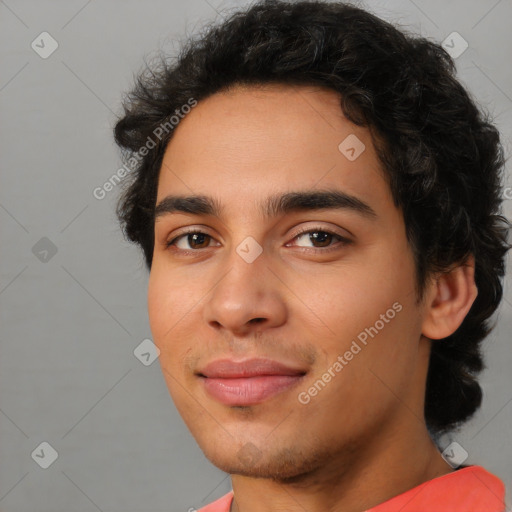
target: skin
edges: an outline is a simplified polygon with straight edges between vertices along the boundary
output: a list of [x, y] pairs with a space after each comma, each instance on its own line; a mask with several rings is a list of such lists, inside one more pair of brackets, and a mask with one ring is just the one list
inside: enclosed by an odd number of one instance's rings
[[[165, 153], [158, 184], [157, 204], [169, 194], [197, 194], [213, 196], [224, 208], [220, 217], [174, 213], [159, 216], [155, 223], [155, 249], [148, 290], [149, 319], [154, 340], [160, 351], [160, 364], [173, 401], [201, 449], [213, 464], [231, 474], [234, 493], [233, 511], [358, 511], [370, 508], [425, 481], [452, 472], [427, 433], [423, 413], [426, 376], [431, 340], [448, 336], [460, 325], [476, 296], [473, 258], [440, 276], [431, 276], [422, 302], [416, 299], [414, 257], [406, 239], [403, 214], [395, 207], [368, 129], [352, 125], [342, 114], [336, 92], [319, 88], [276, 85], [261, 87], [237, 87], [202, 100], [178, 125]], [[269, 357], [307, 370], [299, 385], [254, 406], [229, 407], [209, 397], [195, 372], [209, 362], [222, 358]], [[258, 208], [258, 203], [274, 193], [336, 189], [363, 199], [378, 214], [372, 219], [353, 211], [329, 209], [293, 212], [267, 219]], [[299, 402], [297, 394], [310, 388], [365, 329], [371, 326], [397, 302], [403, 307], [306, 405]], [[354, 133], [367, 148], [352, 162], [337, 147], [349, 135]], [[250, 235], [264, 250], [254, 262], [248, 264], [235, 250]], [[298, 234], [299, 228], [330, 231], [349, 240], [345, 245], [335, 236], [320, 245], [307, 234]], [[183, 233], [185, 228], [195, 228], [210, 236], [195, 242], [185, 235], [168, 248], [165, 244]]]

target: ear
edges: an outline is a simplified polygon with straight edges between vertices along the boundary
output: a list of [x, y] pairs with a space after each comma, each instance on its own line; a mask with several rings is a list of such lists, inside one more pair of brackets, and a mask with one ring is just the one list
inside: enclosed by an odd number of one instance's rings
[[453, 334], [462, 323], [477, 296], [478, 292], [474, 279], [475, 264], [473, 255], [470, 255], [465, 262], [454, 267], [447, 272], [442, 273], [431, 282], [430, 289], [427, 293], [424, 318], [422, 326], [422, 334], [426, 337], [432, 339], [441, 339]]

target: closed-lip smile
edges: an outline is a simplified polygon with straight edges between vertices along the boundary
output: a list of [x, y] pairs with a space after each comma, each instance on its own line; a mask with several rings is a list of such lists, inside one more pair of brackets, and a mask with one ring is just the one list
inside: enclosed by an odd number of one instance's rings
[[195, 374], [202, 380], [206, 391], [211, 397], [227, 406], [244, 406], [255, 405], [287, 390], [299, 383], [307, 372], [304, 369], [267, 358], [255, 358], [237, 361], [230, 359], [219, 359], [209, 363]]

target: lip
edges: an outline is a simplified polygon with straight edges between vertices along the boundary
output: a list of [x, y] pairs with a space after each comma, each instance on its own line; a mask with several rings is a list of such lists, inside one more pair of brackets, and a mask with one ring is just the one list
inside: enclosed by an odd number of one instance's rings
[[263, 358], [256, 358], [247, 360], [237, 361], [226, 359], [217, 360], [210, 363], [197, 373], [203, 384], [207, 393], [213, 398], [226, 405], [233, 406], [245, 406], [258, 404], [297, 385], [303, 378], [306, 372], [304, 369], [287, 365], [274, 360]]

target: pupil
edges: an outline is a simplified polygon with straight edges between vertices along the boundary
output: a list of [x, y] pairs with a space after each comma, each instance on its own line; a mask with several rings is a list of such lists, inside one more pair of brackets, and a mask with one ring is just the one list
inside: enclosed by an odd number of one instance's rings
[[320, 242], [321, 246], [321, 247], [329, 245], [330, 241], [331, 241], [332, 235], [326, 232], [320, 232], [314, 232], [310, 234], [310, 235], [312, 242]]
[[[193, 247], [199, 245], [201, 246], [204, 245], [205, 240], [208, 235], [197, 233], [192, 233], [194, 234], [189, 235], [189, 243], [191, 247]], [[191, 244], [191, 239], [193, 240]], [[198, 241], [199, 238], [199, 243]]]

